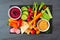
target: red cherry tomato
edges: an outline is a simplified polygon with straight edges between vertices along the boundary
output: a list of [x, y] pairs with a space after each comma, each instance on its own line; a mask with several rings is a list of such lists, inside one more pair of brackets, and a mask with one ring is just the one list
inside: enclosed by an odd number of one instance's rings
[[35, 30], [31, 30], [31, 34], [35, 34]]

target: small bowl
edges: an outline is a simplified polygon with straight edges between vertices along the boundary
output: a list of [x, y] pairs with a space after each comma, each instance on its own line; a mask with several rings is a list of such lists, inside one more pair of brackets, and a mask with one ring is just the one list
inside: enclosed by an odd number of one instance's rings
[[[8, 16], [11, 18], [15, 20], [19, 19], [21, 16], [22, 11], [21, 10], [18, 6], [12, 6], [8, 11]], [[18, 8], [20, 11], [20, 16], [16, 18], [12, 18], [10, 15], [10, 12], [12, 8]]]
[[[37, 25], [38, 29], [42, 32], [46, 32], [50, 27], [50, 25], [49, 21], [45, 19], [42, 19], [38, 21]], [[47, 21], [48, 25], [48, 29], [47, 27], [46, 30], [42, 30], [38, 27], [38, 23], [42, 20], [43, 20]]]

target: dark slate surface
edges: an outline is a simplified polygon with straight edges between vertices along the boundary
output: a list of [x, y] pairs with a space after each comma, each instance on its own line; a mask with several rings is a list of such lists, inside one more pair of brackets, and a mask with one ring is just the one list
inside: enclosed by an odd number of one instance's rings
[[[0, 0], [0, 40], [60, 40], [60, 24], [59, 26], [60, 22], [60, 1], [58, 0], [44, 0], [40, 1], [42, 0]], [[5, 25], [7, 24], [8, 16], [8, 10], [10, 5], [32, 5], [34, 1], [38, 2], [39, 5], [40, 2], [44, 1], [42, 2], [44, 2], [49, 5], [53, 5], [53, 12], [52, 10], [53, 16], [53, 20], [52, 25], [53, 23], [52, 27], [53, 25], [53, 30], [52, 34], [46, 34], [34, 35], [30, 35], [22, 34], [24, 35], [18, 34], [20, 35], [13, 34], [9, 34], [9, 26]]]

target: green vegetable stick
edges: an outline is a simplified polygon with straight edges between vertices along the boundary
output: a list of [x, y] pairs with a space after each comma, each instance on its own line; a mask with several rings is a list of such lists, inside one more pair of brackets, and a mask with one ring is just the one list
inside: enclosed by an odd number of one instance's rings
[[49, 15], [45, 12], [45, 10], [40, 11], [43, 13], [42, 17], [41, 18], [45, 19], [50, 20], [50, 19]]
[[40, 11], [41, 9], [41, 8], [46, 4], [43, 2], [41, 2], [39, 9]]
[[46, 10], [41, 10], [42, 13], [46, 12], [44, 11]]
[[34, 2], [33, 7], [33, 11], [37, 10], [38, 9], [38, 5], [37, 2]]
[[51, 19], [52, 17], [49, 7], [48, 7], [45, 9], [50, 17]]
[[50, 20], [50, 19], [49, 15], [45, 12], [43, 16], [45, 19]]

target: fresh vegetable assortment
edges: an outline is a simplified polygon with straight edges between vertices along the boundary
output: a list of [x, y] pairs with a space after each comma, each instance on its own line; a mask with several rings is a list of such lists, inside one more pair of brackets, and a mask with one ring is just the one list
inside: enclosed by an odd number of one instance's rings
[[43, 2], [39, 3], [41, 4], [39, 6], [37, 2], [34, 2], [33, 6], [32, 7], [30, 6], [23, 6], [19, 7], [17, 6], [13, 6], [9, 9], [8, 13], [9, 19], [8, 18], [10, 29], [11, 34], [12, 33], [21, 34], [27, 33], [25, 34], [40, 34], [42, 32], [47, 32], [45, 31], [49, 30], [50, 25], [49, 21], [51, 21], [49, 20], [53, 18], [50, 10], [48, 6]]

